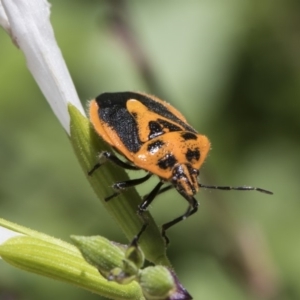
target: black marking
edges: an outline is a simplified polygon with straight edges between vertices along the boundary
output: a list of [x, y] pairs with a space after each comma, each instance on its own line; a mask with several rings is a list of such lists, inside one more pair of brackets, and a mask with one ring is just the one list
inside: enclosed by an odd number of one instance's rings
[[125, 146], [129, 151], [134, 153], [138, 152], [142, 144], [139, 138], [138, 130], [136, 122], [134, 118], [128, 111], [126, 107], [127, 97], [121, 93], [104, 93], [97, 97], [96, 101], [99, 107], [98, 113], [101, 120], [102, 120], [115, 131], [116, 131], [120, 139]]
[[175, 155], [167, 154], [164, 158], [159, 160], [157, 164], [159, 167], [160, 168], [165, 170], [169, 168], [173, 168], [174, 166], [177, 162], [176, 158], [173, 156]]
[[160, 140], [156, 140], [158, 141], [153, 142], [148, 145], [147, 150], [148, 152], [153, 153], [157, 152], [163, 145], [164, 145], [166, 144], [162, 141]]
[[[193, 128], [177, 117], [162, 104], [142, 94], [131, 92], [120, 92], [118, 93], [104, 93], [100, 95], [95, 99], [99, 107], [99, 112], [98, 110], [99, 118], [102, 120], [115, 131], [117, 132], [120, 139], [126, 148], [131, 152], [136, 153], [141, 147], [143, 143], [139, 140], [138, 125], [134, 118], [127, 109], [126, 104], [129, 99], [136, 99], [146, 106], [148, 110], [157, 114], [177, 124], [186, 131], [197, 133]], [[163, 135], [162, 128], [161, 130]]]
[[181, 136], [185, 141], [190, 140], [197, 140], [197, 135], [193, 134], [195, 133], [187, 132], [183, 132], [181, 135]]
[[157, 121], [163, 126], [161, 127], [168, 129], [169, 132], [180, 131], [182, 131], [182, 128], [172, 123], [162, 119], [158, 119]]
[[200, 152], [199, 148], [195, 148], [194, 150], [188, 149], [185, 155], [187, 160], [190, 162], [192, 162], [194, 160], [198, 161], [200, 158]]
[[158, 122], [154, 121], [150, 121], [149, 124], [149, 128], [150, 132], [148, 138], [150, 140], [160, 135], [164, 134], [162, 127]]

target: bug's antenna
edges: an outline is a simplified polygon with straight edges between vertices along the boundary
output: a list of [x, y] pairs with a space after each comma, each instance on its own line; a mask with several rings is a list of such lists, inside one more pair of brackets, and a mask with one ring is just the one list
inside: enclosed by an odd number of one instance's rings
[[273, 192], [260, 188], [248, 186], [233, 187], [229, 186], [212, 186], [206, 185], [199, 183], [198, 182], [199, 187], [210, 189], [224, 190], [228, 191], [231, 190], [248, 191], [252, 191], [252, 190], [268, 194], [272, 195], [273, 193]]

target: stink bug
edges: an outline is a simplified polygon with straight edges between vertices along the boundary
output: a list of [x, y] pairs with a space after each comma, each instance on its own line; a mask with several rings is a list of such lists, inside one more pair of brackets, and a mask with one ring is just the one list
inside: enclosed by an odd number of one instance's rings
[[[116, 192], [104, 200], [108, 201], [118, 195], [123, 189], [143, 183], [153, 175], [157, 175], [159, 179], [158, 183], [150, 193], [144, 197], [143, 201], [138, 208], [138, 215], [142, 216], [156, 196], [172, 188], [176, 189], [188, 203], [188, 208], [185, 213], [162, 226], [162, 234], [168, 244], [169, 241], [165, 232], [170, 227], [192, 215], [198, 210], [198, 203], [194, 196], [201, 187], [213, 189], [232, 190], [255, 190], [269, 194], [273, 193], [263, 189], [247, 186], [239, 187], [217, 186], [206, 186], [198, 182], [199, 170], [205, 159], [210, 148], [210, 143], [207, 137], [200, 134], [188, 124], [184, 116], [169, 104], [153, 96], [141, 93], [131, 92], [121, 92], [117, 93], [103, 93], [90, 102], [90, 120], [96, 132], [119, 153], [126, 158], [126, 163], [110, 152], [105, 151], [100, 154], [99, 161], [88, 174], [90, 175], [108, 159], [121, 167], [132, 170], [145, 170], [148, 174], [141, 178], [116, 183], [112, 186]], [[137, 241], [141, 234], [147, 228], [147, 223], [144, 219], [144, 225], [134, 240]], [[171, 183], [164, 187], [164, 183]]]

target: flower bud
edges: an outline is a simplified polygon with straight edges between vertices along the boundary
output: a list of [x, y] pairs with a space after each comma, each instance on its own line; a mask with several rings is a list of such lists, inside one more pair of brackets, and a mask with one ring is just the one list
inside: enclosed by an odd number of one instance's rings
[[105, 238], [100, 236], [85, 237], [83, 236], [71, 236], [73, 243], [77, 246], [85, 260], [92, 265], [97, 268], [101, 275], [108, 278], [112, 269], [123, 267], [123, 261], [125, 257], [125, 254], [121, 247], [116, 246], [116, 245]]
[[189, 300], [193, 298], [190, 295], [183, 287], [179, 282], [174, 272], [167, 268], [163, 266], [152, 266], [144, 269], [140, 272], [139, 281], [140, 285], [142, 289], [143, 293], [148, 300]]

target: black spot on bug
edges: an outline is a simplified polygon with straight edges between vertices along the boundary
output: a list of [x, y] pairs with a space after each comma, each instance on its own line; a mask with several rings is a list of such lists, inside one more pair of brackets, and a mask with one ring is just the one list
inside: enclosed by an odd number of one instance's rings
[[192, 162], [194, 160], [198, 161], [200, 157], [200, 153], [199, 148], [197, 148], [193, 150], [189, 149], [187, 151], [185, 155], [187, 160], [190, 162]]
[[183, 132], [181, 135], [181, 136], [185, 141], [190, 140], [197, 140], [197, 136], [193, 133], [189, 132]]
[[98, 115], [101, 120], [114, 131], [115, 131], [123, 144], [130, 152], [134, 153], [138, 152], [142, 144], [140, 140], [137, 126], [134, 118], [127, 109], [126, 105], [128, 98], [125, 93], [105, 93], [100, 95], [95, 99], [99, 107]]
[[172, 168], [177, 162], [176, 158], [173, 155], [169, 154], [167, 155], [163, 158], [164, 159], [159, 160], [157, 164], [159, 167], [160, 168], [166, 170], [164, 169]]
[[161, 124], [164, 129], [166, 129], [170, 132], [178, 131], [182, 131], [182, 128], [172, 123], [162, 119], [158, 119], [159, 124]]
[[164, 133], [162, 127], [158, 122], [154, 121], [150, 121], [148, 126], [149, 126], [150, 133], [149, 134], [149, 140], [154, 138], [158, 136], [163, 134]]
[[151, 153], [154, 153], [158, 151], [165, 143], [163, 141], [159, 140], [158, 140], [154, 142], [149, 144], [147, 148], [147, 151]]

